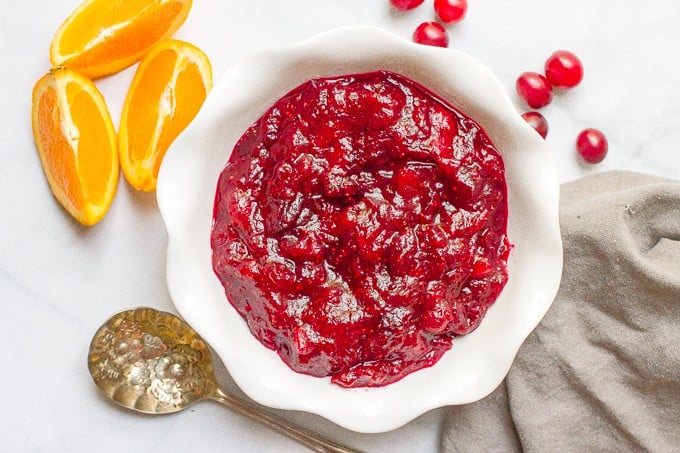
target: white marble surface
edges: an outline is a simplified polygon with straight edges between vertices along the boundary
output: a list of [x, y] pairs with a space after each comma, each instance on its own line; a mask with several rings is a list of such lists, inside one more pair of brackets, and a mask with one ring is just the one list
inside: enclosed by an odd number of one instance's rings
[[[0, 322], [2, 410], [0, 417], [0, 451], [90, 452], [137, 451], [151, 452], [194, 451], [298, 451], [296, 445], [211, 403], [202, 403], [181, 414], [162, 417], [138, 416], [108, 404], [95, 388], [87, 372], [86, 355], [91, 335], [111, 313], [142, 304], [173, 311], [166, 288], [164, 268], [166, 237], [153, 194], [136, 193], [122, 180], [114, 204], [103, 222], [89, 230], [76, 224], [52, 198], [42, 173], [30, 130], [30, 93], [35, 80], [49, 68], [47, 54], [54, 31], [80, 0], [0, 0], [0, 54], [3, 58], [0, 82], [0, 301], [4, 310]], [[513, 90], [515, 77], [524, 70], [541, 70], [545, 58], [555, 49], [568, 48], [583, 58], [586, 74], [583, 84], [573, 91], [560, 95], [543, 111], [551, 125], [548, 141], [558, 159], [562, 181], [609, 169], [631, 169], [675, 178], [680, 172], [680, 64], [676, 54], [680, 46], [680, 3], [675, 0], [657, 0], [645, 3], [629, 0], [471, 0], [467, 20], [450, 29], [451, 47], [471, 53], [492, 68], [508, 90]], [[237, 58], [255, 49], [296, 41], [334, 26], [355, 23], [375, 24], [408, 38], [418, 23], [432, 18], [431, 0], [407, 15], [391, 12], [387, 0], [195, 0], [190, 17], [177, 36], [201, 46], [211, 58], [217, 77]], [[370, 451], [438, 451], [442, 410], [436, 410], [391, 433], [361, 436], [338, 428], [318, 418], [304, 414], [277, 412], [349, 444]], [[610, 154], [602, 164], [586, 168], [576, 159], [573, 144], [577, 132], [586, 126], [601, 128], [610, 138]], [[98, 82], [116, 123], [133, 69]], [[220, 372], [220, 380], [228, 385], [226, 373]]]

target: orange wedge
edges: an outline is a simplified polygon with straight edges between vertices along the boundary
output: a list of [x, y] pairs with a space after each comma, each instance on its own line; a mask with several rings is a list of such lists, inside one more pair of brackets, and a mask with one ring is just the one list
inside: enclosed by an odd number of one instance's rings
[[71, 215], [84, 225], [93, 225], [103, 218], [113, 200], [119, 175], [119, 165], [115, 130], [103, 97], [92, 81], [70, 69], [55, 69], [41, 78], [34, 87], [32, 101], [32, 128], [39, 155], [51, 190], [56, 198]]
[[51, 44], [50, 51], [50, 60], [53, 66], [61, 66], [74, 69], [86, 76], [93, 78], [117, 72], [141, 59], [155, 43], [172, 35], [186, 19], [191, 8], [192, 0], [87, 0], [78, 7], [59, 28]]
[[141, 62], [134, 77], [125, 101], [119, 126], [118, 139], [121, 167], [128, 182], [138, 190], [154, 191], [161, 162], [169, 146], [192, 120], [198, 112], [212, 85], [212, 71], [208, 58], [200, 49], [186, 42], [175, 40], [165, 40], [154, 46]]

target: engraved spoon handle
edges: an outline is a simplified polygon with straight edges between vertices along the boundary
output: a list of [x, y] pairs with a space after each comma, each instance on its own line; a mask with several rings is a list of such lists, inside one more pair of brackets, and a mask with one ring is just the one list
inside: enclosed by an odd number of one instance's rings
[[247, 401], [225, 392], [218, 388], [210, 397], [212, 399], [221, 403], [237, 412], [261, 423], [298, 442], [313, 451], [324, 453], [360, 453], [360, 451], [347, 447], [343, 446], [310, 431], [292, 424], [282, 419], [269, 414], [253, 403]]

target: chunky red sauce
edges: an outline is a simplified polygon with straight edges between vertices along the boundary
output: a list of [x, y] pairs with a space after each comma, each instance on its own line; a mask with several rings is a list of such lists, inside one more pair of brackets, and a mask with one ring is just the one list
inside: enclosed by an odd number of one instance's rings
[[479, 125], [414, 82], [398, 74], [384, 71], [308, 81], [281, 98], [239, 139], [217, 185], [211, 240], [214, 270], [224, 286], [228, 299], [243, 317], [254, 335], [267, 347], [275, 350], [293, 370], [316, 376], [331, 376], [334, 383], [347, 387], [387, 385], [418, 369], [433, 365], [452, 344], [453, 337], [475, 330], [507, 281], [506, 263], [510, 247], [506, 236], [507, 208], [503, 160]]

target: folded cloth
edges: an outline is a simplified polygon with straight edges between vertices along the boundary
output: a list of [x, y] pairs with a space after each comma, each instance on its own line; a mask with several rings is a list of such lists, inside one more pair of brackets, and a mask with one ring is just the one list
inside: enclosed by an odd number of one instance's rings
[[548, 313], [522, 346], [504, 382], [488, 397], [472, 404], [449, 407], [445, 419], [442, 434], [442, 448], [444, 452], [581, 451], [680, 451], [680, 182], [629, 172], [606, 172], [566, 184], [561, 192], [560, 220], [564, 245], [564, 267], [560, 289]]

